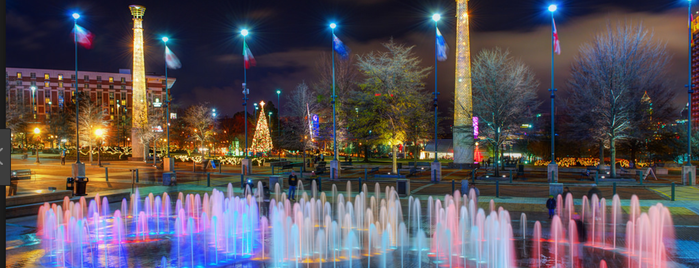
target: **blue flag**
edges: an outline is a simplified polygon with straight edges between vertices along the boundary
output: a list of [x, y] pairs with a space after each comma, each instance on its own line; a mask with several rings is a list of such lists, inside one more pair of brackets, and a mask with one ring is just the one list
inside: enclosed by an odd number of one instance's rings
[[345, 60], [348, 59], [350, 52], [349, 48], [346, 47], [338, 37], [333, 34], [333, 46], [335, 51], [337, 52], [341, 59]]
[[443, 61], [447, 60], [447, 54], [449, 49], [444, 38], [441, 33], [437, 28], [436, 30], [436, 56], [439, 61]]

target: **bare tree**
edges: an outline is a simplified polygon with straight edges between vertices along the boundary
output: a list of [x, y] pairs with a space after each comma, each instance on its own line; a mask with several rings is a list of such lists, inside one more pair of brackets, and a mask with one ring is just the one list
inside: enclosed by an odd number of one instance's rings
[[319, 112], [322, 106], [318, 101], [316, 93], [310, 89], [306, 83], [302, 82], [288, 94], [285, 106], [287, 117], [285, 129], [285, 134], [282, 140], [285, 148], [292, 150], [302, 150], [305, 164], [305, 153], [307, 149], [315, 148], [311, 131], [311, 120], [310, 116]]
[[[336, 56], [335, 63], [335, 72], [336, 116], [337, 123], [336, 124], [337, 138], [338, 142], [345, 141], [349, 136], [346, 130], [346, 124], [347, 116], [342, 113], [346, 111], [343, 107], [347, 102], [350, 92], [356, 90], [359, 76], [355, 62], [354, 57], [349, 57], [345, 61]], [[318, 76], [318, 80], [312, 84], [312, 88], [317, 92], [316, 96], [323, 109], [332, 109], [333, 71], [332, 59], [330, 54], [326, 53], [322, 53], [319, 59], [316, 63], [316, 73]], [[322, 133], [331, 133], [332, 129], [332, 123], [326, 125], [327, 129], [323, 129]], [[325, 135], [329, 138], [333, 135]]]
[[[531, 111], [536, 109], [541, 104], [536, 99], [536, 90], [539, 84], [530, 68], [521, 61], [510, 56], [509, 50], [503, 51], [499, 48], [482, 50], [473, 61], [472, 77], [473, 85], [473, 115], [479, 117], [479, 137], [485, 138], [490, 145], [495, 155], [495, 165], [499, 162], [500, 151], [503, 143], [527, 118], [531, 118]], [[495, 168], [497, 176], [500, 168]], [[456, 107], [463, 109], [467, 107]]]
[[387, 51], [373, 51], [366, 55], [358, 57], [357, 67], [364, 76], [364, 81], [359, 85], [360, 89], [351, 93], [350, 106], [358, 107], [358, 118], [350, 123], [350, 128], [359, 137], [375, 133], [377, 142], [388, 143], [392, 149], [392, 172], [397, 174], [397, 145], [406, 140], [408, 128], [413, 128], [414, 116], [428, 112], [426, 104], [430, 99], [424, 89], [425, 85], [423, 81], [429, 74], [432, 69], [431, 67], [424, 68], [420, 66], [421, 60], [411, 51], [414, 47], [395, 43], [392, 39], [388, 42], [382, 44]]
[[[213, 135], [213, 130], [215, 122], [212, 116], [208, 103], [204, 103], [192, 106], [191, 106], [186, 110], [185, 115], [183, 119], [189, 127], [191, 138], [200, 143], [202, 148], [203, 148], [205, 144]], [[203, 158], [203, 152], [199, 151], [202, 155]]]
[[81, 145], [86, 143], [89, 147], [89, 159], [92, 164], [93, 158], [93, 146], [97, 140], [95, 135], [96, 129], [106, 129], [110, 121], [105, 119], [107, 115], [105, 109], [101, 107], [99, 103], [91, 103], [87, 97], [85, 98], [81, 98], [81, 104], [79, 120], [79, 126]]
[[[575, 126], [582, 131], [587, 131], [595, 140], [602, 141], [610, 148], [611, 162], [611, 176], [616, 177], [616, 147], [618, 141], [626, 141], [643, 135], [640, 129], [651, 127], [651, 117], [664, 118], [672, 111], [671, 102], [675, 95], [666, 84], [666, 69], [670, 59], [665, 43], [654, 40], [653, 35], [642, 24], [618, 23], [615, 27], [608, 23], [606, 29], [595, 36], [592, 42], [582, 45], [571, 67], [572, 76], [568, 83], [571, 93], [568, 103], [568, 107]], [[648, 103], [642, 101], [645, 93], [653, 101], [652, 110]]]

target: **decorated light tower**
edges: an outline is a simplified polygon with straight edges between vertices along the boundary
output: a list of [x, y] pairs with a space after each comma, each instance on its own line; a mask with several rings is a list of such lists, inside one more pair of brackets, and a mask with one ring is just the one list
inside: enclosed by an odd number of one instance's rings
[[132, 158], [139, 159], [144, 155], [144, 147], [139, 141], [138, 132], [141, 127], [146, 127], [147, 121], [146, 83], [145, 76], [144, 54], [143, 35], [143, 29], [142, 24], [145, 7], [138, 5], [131, 5], [129, 6], [133, 19], [133, 28], [134, 32], [133, 45], [132, 92], [132, 131], [131, 135], [132, 147]]
[[454, 120], [453, 137], [454, 159], [454, 164], [461, 165], [470, 165], [474, 163], [474, 147], [472, 97], [471, 72], [470, 55], [470, 46], [468, 14], [468, 0], [456, 0], [457, 4], [457, 26], [455, 83]]

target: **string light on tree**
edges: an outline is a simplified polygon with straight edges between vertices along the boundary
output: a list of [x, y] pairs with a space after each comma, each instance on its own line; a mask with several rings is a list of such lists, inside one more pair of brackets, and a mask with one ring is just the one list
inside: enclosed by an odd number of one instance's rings
[[253, 152], [265, 152], [270, 151], [273, 147], [270, 132], [267, 121], [264, 111], [264, 106], [265, 104], [263, 100], [259, 106], [261, 110], [258, 119], [256, 128], [253, 139], [251, 148]]

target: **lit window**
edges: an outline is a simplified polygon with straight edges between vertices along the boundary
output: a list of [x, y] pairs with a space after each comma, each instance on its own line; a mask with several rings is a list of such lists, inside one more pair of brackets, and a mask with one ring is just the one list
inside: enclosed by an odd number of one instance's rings
[[49, 82], [45, 82], [44, 85], [44, 87], [49, 87]]
[[22, 73], [20, 72], [19, 71], [16, 75], [17, 78], [20, 79], [22, 78]]
[[113, 77], [109, 77], [109, 82], [111, 83], [115, 82], [112, 80], [114, 80]]
[[50, 74], [46, 73], [45, 72], [44, 79], [48, 79], [47, 80], [49, 79], [49, 75]]
[[63, 82], [59, 82], [58, 85], [59, 88], [62, 88], [63, 86]]
[[124, 83], [126, 82], [125, 77], [121, 77], [121, 82]]
[[58, 80], [61, 81], [63, 80], [63, 75], [61, 74], [58, 75]]

